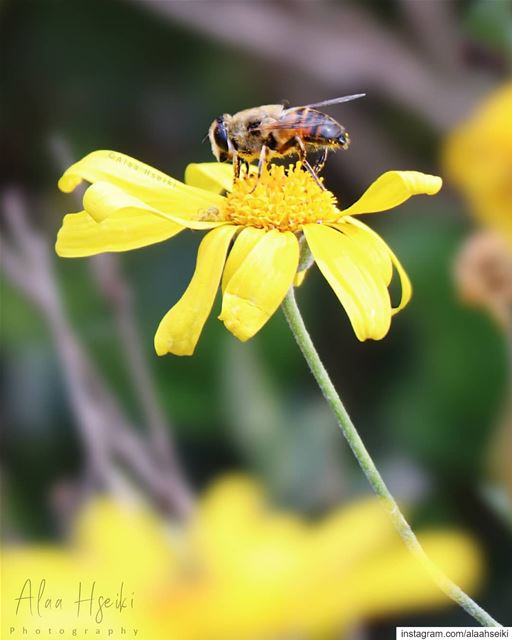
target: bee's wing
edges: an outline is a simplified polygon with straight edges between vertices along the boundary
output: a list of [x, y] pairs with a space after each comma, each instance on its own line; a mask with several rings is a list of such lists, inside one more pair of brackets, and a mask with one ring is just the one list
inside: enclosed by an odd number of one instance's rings
[[332, 120], [329, 116], [308, 107], [295, 107], [284, 111], [282, 115], [277, 119], [273, 119], [268, 121], [264, 121], [258, 126], [256, 130], [266, 133], [277, 130], [300, 130], [306, 127], [312, 127], [324, 124], [328, 121]]
[[306, 105], [302, 105], [305, 107], [316, 108], [321, 107], [347, 102], [361, 98], [367, 95], [364, 93], [359, 93], [327, 100], [319, 102]]
[[[256, 130], [263, 132], [269, 132], [273, 130], [296, 130], [303, 129], [305, 126], [310, 127], [322, 124], [330, 117], [320, 112], [315, 110], [316, 108], [351, 101], [365, 96], [367, 94], [361, 93], [336, 98], [320, 102], [302, 106], [285, 109], [282, 114], [278, 119], [273, 119], [263, 120]], [[303, 111], [305, 118], [301, 117]]]

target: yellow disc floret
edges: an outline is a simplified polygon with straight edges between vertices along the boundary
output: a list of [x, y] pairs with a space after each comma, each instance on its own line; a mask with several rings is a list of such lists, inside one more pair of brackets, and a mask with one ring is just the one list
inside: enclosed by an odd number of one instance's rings
[[235, 181], [232, 192], [228, 194], [225, 212], [226, 219], [237, 225], [296, 232], [301, 228], [303, 224], [328, 221], [332, 222], [340, 217], [339, 211], [336, 206], [336, 197], [329, 191], [321, 189], [310, 174], [304, 170], [299, 162], [288, 167], [273, 165], [267, 167], [260, 178], [253, 174]]

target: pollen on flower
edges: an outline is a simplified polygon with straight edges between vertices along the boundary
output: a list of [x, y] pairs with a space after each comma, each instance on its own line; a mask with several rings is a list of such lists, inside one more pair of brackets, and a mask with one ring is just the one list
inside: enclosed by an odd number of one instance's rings
[[301, 163], [288, 166], [269, 165], [259, 179], [254, 175], [249, 175], [235, 182], [232, 191], [228, 194], [225, 212], [226, 219], [237, 225], [296, 232], [303, 224], [336, 220], [339, 216], [336, 198], [330, 191], [320, 189], [310, 174], [301, 168]]
[[198, 219], [202, 221], [216, 221], [220, 219], [220, 210], [216, 207], [210, 207], [200, 211], [198, 215]]

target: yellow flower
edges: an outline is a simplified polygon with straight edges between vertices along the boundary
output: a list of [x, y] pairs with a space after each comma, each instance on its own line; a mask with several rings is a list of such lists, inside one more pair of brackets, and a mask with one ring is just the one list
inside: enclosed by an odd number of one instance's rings
[[447, 174], [461, 190], [467, 199], [473, 213], [480, 222], [499, 231], [512, 247], [512, 82], [509, 82], [490, 95], [475, 111], [470, 117], [451, 133], [446, 142], [444, 156]]
[[[83, 179], [91, 183], [83, 198], [84, 211], [65, 216], [56, 244], [56, 252], [63, 257], [80, 257], [108, 251], [125, 251], [165, 240], [185, 229], [210, 230], [200, 244], [195, 272], [189, 286], [181, 298], [162, 320], [155, 336], [155, 349], [158, 354], [192, 355], [220, 285], [223, 293], [221, 319], [228, 330], [243, 342], [255, 335], [275, 312], [291, 286], [300, 282], [304, 274], [298, 274], [300, 251], [299, 239], [303, 234], [317, 264], [347, 312], [358, 339], [381, 339], [388, 332], [392, 316], [406, 305], [411, 295], [410, 282], [397, 258], [378, 235], [353, 216], [386, 210], [401, 204], [414, 194], [436, 194], [441, 186], [441, 178], [411, 171], [390, 171], [380, 176], [352, 206], [339, 211], [334, 194], [322, 190], [298, 164], [285, 169], [274, 165], [267, 169], [259, 181], [252, 175], [233, 183], [232, 167], [216, 163], [193, 164], [188, 166], [184, 184], [136, 160], [112, 151], [95, 151], [71, 166], [59, 181], [60, 190], [70, 193]], [[388, 289], [394, 266], [402, 283], [402, 296], [398, 307], [392, 308]]]
[[153, 622], [149, 613], [153, 606], [154, 590], [168, 584], [175, 570], [178, 554], [171, 537], [162, 524], [149, 509], [140, 504], [129, 505], [106, 498], [96, 498], [80, 513], [70, 543], [48, 545], [9, 545], [2, 548], [2, 616], [0, 634], [2, 638], [38, 638], [50, 640], [56, 637], [87, 639], [91, 636], [104, 637], [134, 636], [134, 629], [147, 640], [159, 640], [158, 627]]
[[[52, 638], [63, 632], [68, 638], [76, 628], [76, 638], [88, 638], [92, 635], [119, 637], [123, 626], [127, 637], [142, 637], [148, 640], [257, 640], [294, 637], [309, 638], [332, 637], [369, 618], [450, 604], [448, 598], [438, 589], [402, 544], [381, 504], [375, 498], [359, 501], [339, 509], [318, 523], [308, 522], [297, 515], [269, 509], [260, 487], [250, 479], [234, 476], [216, 483], [201, 499], [195, 517], [180, 528], [172, 527], [142, 505], [127, 505], [107, 499], [94, 500], [80, 515], [71, 542], [59, 546], [4, 548], [2, 571], [2, 637], [26, 637]], [[463, 588], [474, 590], [481, 580], [482, 566], [479, 550], [471, 539], [458, 531], [438, 530], [423, 534], [422, 542], [429, 553]], [[103, 607], [98, 619], [99, 597], [118, 597], [122, 581], [126, 608]], [[28, 599], [16, 602], [28, 577], [32, 582], [32, 613]], [[79, 582], [84, 600], [90, 597], [93, 583], [95, 588], [92, 606], [85, 602], [77, 616]], [[37, 613], [37, 594], [42, 579], [46, 579], [45, 591]], [[56, 607], [56, 598], [62, 598], [62, 606]], [[48, 598], [52, 598], [52, 606], [44, 606]]]
[[[390, 523], [388, 515], [377, 497], [356, 501], [335, 511], [319, 522], [308, 522], [296, 514], [273, 510], [267, 504], [261, 488], [250, 479], [234, 476], [218, 481], [202, 499], [187, 536], [189, 553], [195, 560], [194, 577], [183, 575], [168, 592], [168, 608], [161, 622], [169, 637], [190, 640], [240, 640], [297, 637], [311, 638], [337, 637], [353, 625], [378, 616], [448, 605], [450, 600], [432, 581], [405, 547]], [[432, 558], [463, 587], [473, 591], [481, 581], [482, 565], [480, 554], [474, 542], [461, 532], [446, 530], [425, 531], [420, 540]]]

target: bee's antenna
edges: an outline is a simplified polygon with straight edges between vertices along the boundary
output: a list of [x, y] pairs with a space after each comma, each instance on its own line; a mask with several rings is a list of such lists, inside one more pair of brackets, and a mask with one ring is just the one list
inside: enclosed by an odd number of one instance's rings
[[290, 106], [290, 101], [287, 99], [282, 99], [280, 102], [283, 106], [284, 107], [286, 108]]

